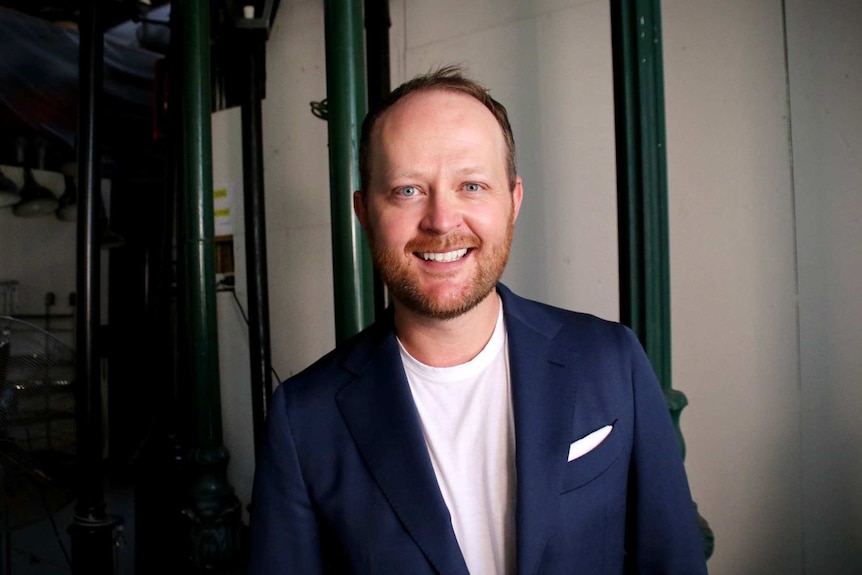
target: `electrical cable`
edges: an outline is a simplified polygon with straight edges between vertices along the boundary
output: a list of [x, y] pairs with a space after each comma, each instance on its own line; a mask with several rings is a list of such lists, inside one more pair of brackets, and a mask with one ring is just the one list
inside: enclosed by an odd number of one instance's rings
[[[233, 283], [233, 276], [228, 276], [219, 282], [223, 290], [230, 291], [242, 317], [247, 327], [249, 327], [249, 320], [245, 311], [237, 295]], [[274, 366], [270, 365], [270, 369], [279, 384], [283, 381], [278, 374]]]

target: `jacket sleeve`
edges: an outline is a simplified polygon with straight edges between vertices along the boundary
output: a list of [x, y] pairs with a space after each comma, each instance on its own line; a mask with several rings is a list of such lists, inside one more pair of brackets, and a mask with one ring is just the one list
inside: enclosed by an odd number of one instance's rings
[[256, 465], [250, 514], [250, 575], [316, 575], [324, 573], [321, 557], [321, 545], [315, 513], [304, 482], [290, 426], [283, 385], [274, 393], [268, 418], [268, 433], [267, 442]]
[[634, 334], [627, 330], [631, 355], [635, 418], [633, 444], [628, 493], [626, 546], [628, 571], [644, 575], [690, 575], [707, 574], [703, 545], [697, 524], [695, 507], [690, 492], [680, 451], [664, 397], [655, 375], [641, 346]]

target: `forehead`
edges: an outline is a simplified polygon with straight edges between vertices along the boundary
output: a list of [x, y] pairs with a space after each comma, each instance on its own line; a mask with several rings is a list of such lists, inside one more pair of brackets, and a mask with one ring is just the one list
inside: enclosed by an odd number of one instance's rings
[[389, 157], [393, 154], [402, 155], [411, 151], [414, 146], [416, 152], [442, 147], [452, 147], [463, 146], [472, 150], [479, 148], [492, 150], [499, 149], [505, 159], [505, 138], [501, 127], [492, 112], [477, 99], [465, 93], [443, 89], [430, 89], [409, 94], [395, 104], [378, 119], [370, 135], [370, 150], [373, 158], [379, 161]]
[[452, 89], [442, 88], [430, 88], [411, 93], [402, 98], [383, 113], [377, 123], [378, 128], [388, 125], [396, 124], [405, 119], [413, 122], [426, 117], [430, 114], [440, 118], [454, 115], [465, 116], [472, 116], [475, 121], [483, 120], [496, 125], [496, 120], [490, 110], [481, 102], [469, 94]]

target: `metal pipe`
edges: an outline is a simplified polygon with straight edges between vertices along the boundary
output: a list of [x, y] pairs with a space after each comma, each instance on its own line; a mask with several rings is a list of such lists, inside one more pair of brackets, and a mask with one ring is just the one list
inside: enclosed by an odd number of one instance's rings
[[[366, 57], [367, 63], [368, 93], [368, 110], [374, 110], [391, 90], [389, 30], [391, 26], [391, 20], [388, 0], [365, 0]], [[386, 297], [385, 286], [376, 270], [373, 274], [373, 297], [375, 317], [380, 317], [384, 312], [386, 305]]]
[[100, 324], [100, 249], [96, 238], [97, 196], [100, 192], [101, 170], [98, 125], [98, 113], [103, 74], [103, 31], [97, 2], [84, 2], [81, 8], [79, 62], [79, 88], [77, 142], [79, 186], [80, 191], [76, 249], [77, 255], [76, 288], [78, 299], [76, 322], [76, 415], [78, 472], [77, 501], [72, 522], [68, 529], [71, 540], [73, 574], [112, 574], [114, 565], [113, 542], [116, 519], [107, 515], [103, 487], [104, 468], [102, 458], [102, 403], [97, 334]]
[[391, 90], [390, 55], [389, 32], [391, 25], [391, 20], [388, 0], [365, 0], [365, 11], [366, 49], [368, 88], [368, 109], [374, 109]]
[[168, 113], [162, 125], [158, 145], [165, 148], [164, 184], [161, 191], [157, 189], [153, 225], [148, 227], [150, 249], [147, 264], [147, 312], [148, 340], [152, 342], [153, 356], [147, 364], [147, 373], [152, 382], [151, 392], [159, 399], [153, 404], [153, 427], [143, 443], [135, 460], [134, 484], [135, 542], [135, 569], [137, 573], [154, 573], [164, 564], [180, 564], [185, 556], [184, 538], [185, 524], [180, 513], [185, 503], [183, 485], [186, 469], [185, 453], [181, 445], [177, 431], [182, 418], [179, 411], [177, 365], [179, 341], [177, 330], [183, 327], [176, 320], [176, 292], [174, 286], [174, 251], [177, 215], [182, 186], [182, 87], [180, 9], [174, 9], [170, 15], [171, 35], [167, 58], [157, 64], [156, 78], [166, 82], [165, 93]]
[[182, 513], [189, 519], [188, 554], [194, 570], [220, 570], [236, 564], [239, 558], [240, 504], [226, 478], [226, 471], [229, 455], [223, 444], [219, 381], [215, 286], [214, 221], [212, 178], [209, 0], [186, 0], [181, 3], [183, 50], [183, 117], [184, 159], [183, 180], [184, 196], [182, 222], [185, 232], [183, 244], [182, 294], [188, 337], [188, 366], [191, 378], [192, 449], [189, 458], [192, 468], [191, 502]]
[[333, 265], [336, 341], [341, 343], [371, 323], [373, 316], [373, 292], [370, 254], [352, 209], [352, 195], [359, 187], [358, 158], [359, 131], [366, 109], [363, 48], [362, 7], [360, 0], [324, 0], [328, 118]]
[[263, 444], [265, 439], [265, 415], [271, 398], [273, 385], [272, 378], [266, 240], [266, 230], [262, 128], [262, 101], [265, 82], [265, 52], [266, 30], [262, 28], [240, 30], [246, 48], [248, 72], [246, 97], [242, 105], [243, 192], [244, 204], [250, 359], [254, 440], [256, 455]]
[[[679, 424], [680, 413], [688, 403], [684, 394], [671, 386], [671, 332], [666, 150], [660, 0], [610, 0], [613, 55], [618, 202], [620, 301], [621, 321], [631, 327], [642, 342], [664, 392], [682, 454], [685, 455], [685, 445]], [[712, 554], [714, 537], [706, 521], [699, 517], [706, 557]]]
[[184, 51], [184, 99], [183, 136], [185, 141], [184, 170], [184, 196], [183, 225], [185, 232], [184, 243], [183, 295], [191, 350], [191, 372], [193, 388], [192, 405], [195, 417], [194, 444], [202, 449], [222, 444], [221, 401], [219, 383], [215, 287], [213, 190], [212, 182], [211, 121], [209, 42], [209, 3], [199, 0], [189, 0], [182, 3]]
[[[616, 130], [621, 321], [631, 327], [641, 340], [667, 398], [675, 421], [687, 400], [671, 386], [670, 292], [667, 208], [667, 189], [660, 19], [658, 0], [613, 0], [611, 4]], [[678, 439], [684, 454], [685, 445], [677, 424]]]
[[666, 395], [672, 396], [679, 409], [686, 403], [683, 395], [672, 390], [671, 375], [669, 254], [663, 82], [659, 0], [624, 0], [611, 2], [616, 128], [621, 320], [634, 330], [644, 346]]

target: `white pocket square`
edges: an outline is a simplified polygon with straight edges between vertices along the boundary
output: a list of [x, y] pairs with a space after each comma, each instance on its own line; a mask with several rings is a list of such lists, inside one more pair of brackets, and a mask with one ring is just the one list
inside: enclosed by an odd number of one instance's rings
[[570, 462], [585, 455], [597, 447], [612, 432], [613, 425], [607, 425], [599, 429], [570, 444], [567, 461]]

